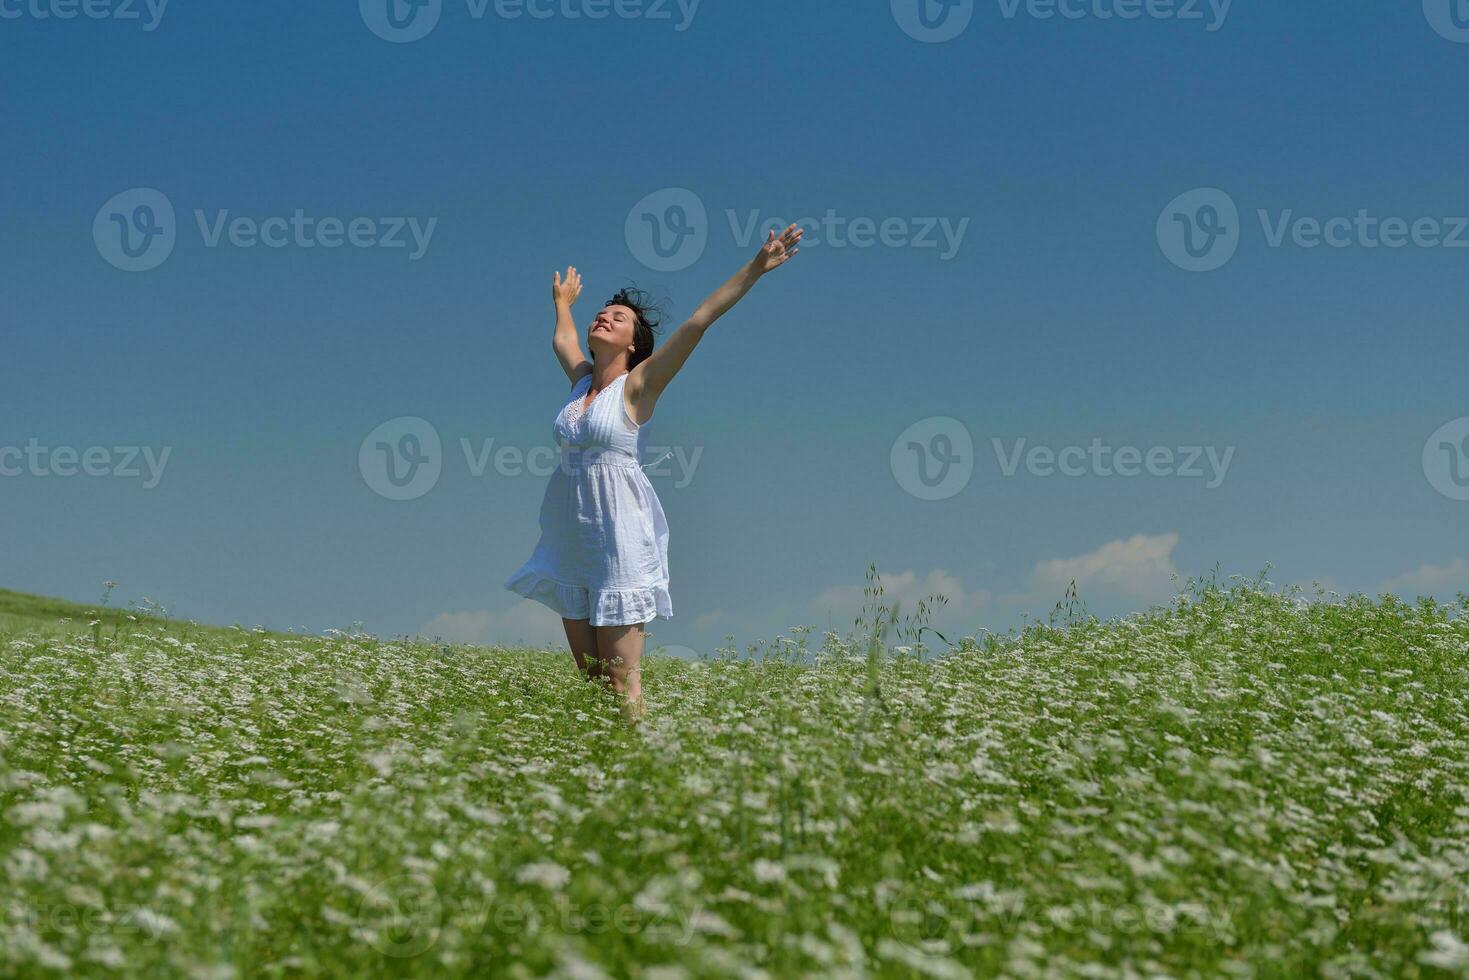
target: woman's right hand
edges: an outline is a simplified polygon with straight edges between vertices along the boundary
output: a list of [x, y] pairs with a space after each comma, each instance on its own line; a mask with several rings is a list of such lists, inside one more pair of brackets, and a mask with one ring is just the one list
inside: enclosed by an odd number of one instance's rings
[[553, 283], [553, 298], [558, 306], [571, 307], [576, 301], [582, 289], [582, 279], [573, 266], [569, 266], [563, 279], [562, 274], [558, 272], [554, 274]]

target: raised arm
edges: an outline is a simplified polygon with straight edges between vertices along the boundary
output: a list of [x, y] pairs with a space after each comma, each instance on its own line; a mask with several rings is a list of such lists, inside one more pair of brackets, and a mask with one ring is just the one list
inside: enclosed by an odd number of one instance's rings
[[575, 268], [569, 266], [564, 280], [559, 272], [553, 275], [553, 295], [556, 311], [556, 321], [553, 338], [553, 349], [557, 357], [573, 386], [585, 374], [591, 371], [591, 364], [581, 349], [579, 334], [572, 316], [572, 308], [582, 289], [582, 280]]
[[740, 300], [763, 275], [781, 266], [798, 252], [803, 230], [793, 223], [778, 237], [773, 229], [755, 257], [699, 305], [690, 318], [673, 332], [667, 340], [629, 374], [626, 386], [628, 401], [637, 407], [636, 420], [641, 424], [651, 417], [657, 399], [680, 370], [709, 327]]

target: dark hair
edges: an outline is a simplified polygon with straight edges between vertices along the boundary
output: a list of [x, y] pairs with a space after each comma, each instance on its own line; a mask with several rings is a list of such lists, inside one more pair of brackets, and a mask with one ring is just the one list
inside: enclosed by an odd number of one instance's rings
[[652, 294], [635, 286], [623, 288], [604, 304], [604, 308], [613, 305], [626, 306], [634, 312], [636, 320], [634, 328], [634, 349], [629, 359], [629, 371], [652, 354], [655, 342], [655, 332], [662, 322], [664, 311], [655, 303]]

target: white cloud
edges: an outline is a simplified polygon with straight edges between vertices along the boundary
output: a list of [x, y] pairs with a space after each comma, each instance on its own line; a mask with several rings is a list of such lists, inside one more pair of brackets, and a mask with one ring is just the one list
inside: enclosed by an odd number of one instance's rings
[[1377, 592], [1398, 594], [1411, 598], [1420, 595], [1434, 595], [1444, 599], [1461, 590], [1469, 592], [1469, 564], [1461, 557], [1444, 566], [1425, 564], [1414, 570], [1384, 581], [1378, 587]]
[[1171, 556], [1179, 540], [1178, 534], [1171, 532], [1154, 536], [1139, 534], [1127, 539], [1114, 540], [1093, 551], [1074, 557], [1040, 561], [1032, 572], [1028, 595], [1044, 597], [1053, 601], [1061, 596], [1074, 579], [1083, 601], [1089, 594], [1143, 601], [1165, 600], [1173, 592], [1171, 577], [1178, 573]]
[[498, 612], [482, 611], [466, 611], [440, 614], [419, 629], [419, 635], [426, 637], [439, 637], [450, 642], [483, 645], [495, 645], [525, 647], [566, 646], [566, 639], [560, 616], [545, 606], [530, 599], [522, 599], [508, 609]]
[[[1123, 602], [1130, 605], [1166, 601], [1174, 592], [1173, 576], [1178, 572], [1171, 557], [1180, 539], [1176, 532], [1150, 536], [1142, 534], [1110, 542], [1079, 556], [1038, 561], [1022, 590], [995, 597], [989, 590], [967, 590], [957, 577], [937, 568], [921, 576], [914, 570], [881, 576], [885, 603], [899, 600], [904, 618], [916, 611], [918, 601], [939, 593], [948, 598], [947, 604], [933, 614], [932, 623], [942, 631], [955, 624], [967, 629], [976, 625], [983, 614], [997, 612], [996, 606], [1032, 610], [1048, 608], [1061, 599], [1074, 579], [1083, 602]], [[812, 601], [811, 607], [820, 613], [834, 612], [853, 618], [864, 606], [863, 585], [848, 585], [829, 588]]]

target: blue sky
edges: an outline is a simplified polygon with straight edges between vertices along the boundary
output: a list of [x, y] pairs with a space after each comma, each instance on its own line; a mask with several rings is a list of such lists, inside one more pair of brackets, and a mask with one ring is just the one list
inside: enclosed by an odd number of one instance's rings
[[[12, 95], [0, 111], [9, 175], [0, 202], [6, 357], [0, 400], [0, 585], [89, 601], [115, 580], [119, 603], [151, 597], [182, 617], [313, 630], [359, 623], [383, 635], [426, 632], [472, 641], [556, 641], [556, 617], [500, 589], [533, 548], [544, 476], [477, 459], [484, 449], [545, 447], [568, 385], [549, 349], [551, 271], [575, 263], [586, 279], [581, 326], [619, 285], [635, 281], [669, 298], [671, 328], [754, 252], [748, 228], [812, 217], [807, 247], [715, 326], [658, 407], [648, 438], [685, 454], [652, 476], [671, 523], [672, 621], [654, 623], [652, 642], [704, 651], [770, 639], [794, 626], [849, 626], [869, 562], [906, 603], [943, 591], [945, 631], [1003, 630], [1050, 609], [1073, 577], [1094, 610], [1117, 613], [1167, 599], [1173, 574], [1271, 572], [1271, 581], [1451, 596], [1469, 582], [1469, 400], [1464, 383], [1469, 194], [1461, 173], [1469, 139], [1448, 107], [1469, 76], [1469, 12], [1443, 3], [966, 3], [918, 19], [916, 0], [832, 10], [829, 5], [441, 0], [394, 38], [383, 0], [322, 4], [102, 3], [70, 19], [66, 0], [0, 0], [0, 66]], [[359, 447], [380, 423], [422, 417], [440, 439], [437, 481], [413, 500], [389, 500], [359, 466]], [[695, 238], [663, 269], [637, 230], [691, 201]], [[129, 271], [116, 220], [131, 226], [146, 269]], [[1118, 476], [1119, 446], [1154, 462]], [[930, 494], [918, 470], [951, 476]]]

